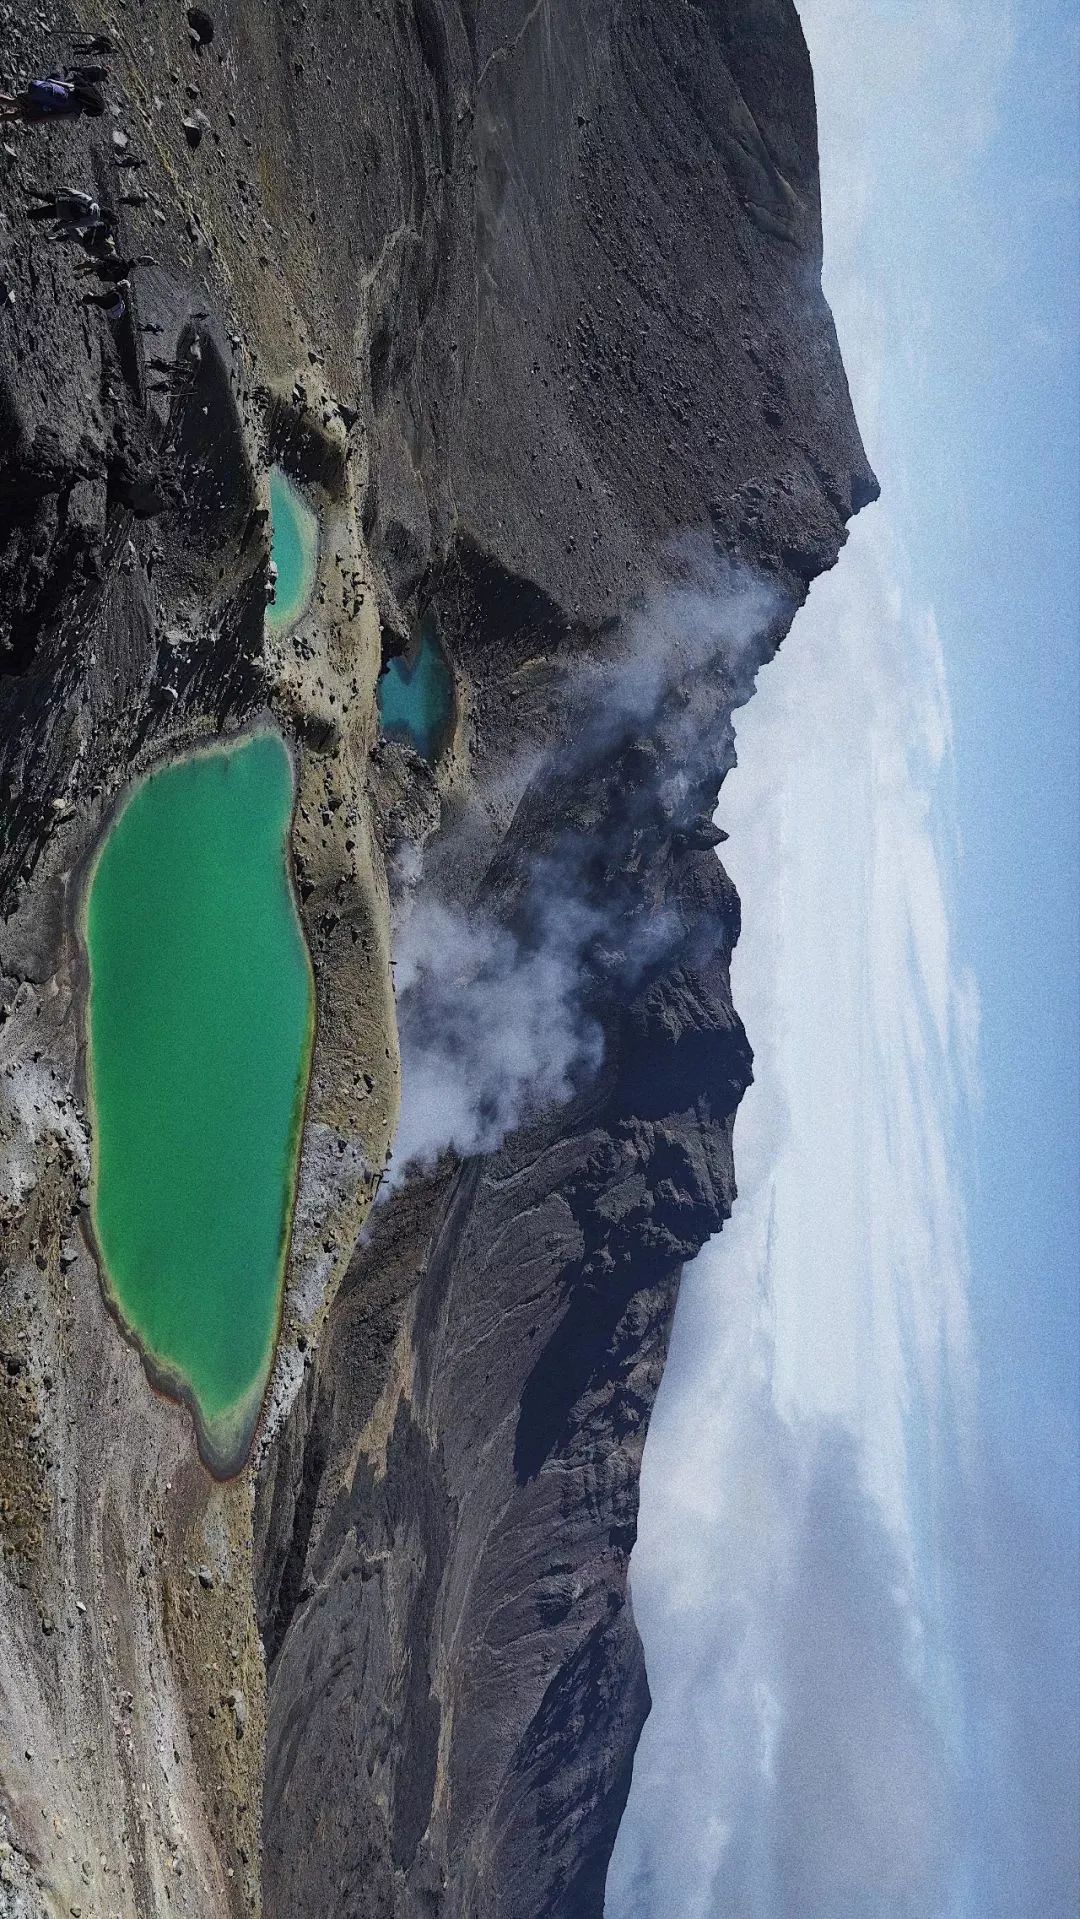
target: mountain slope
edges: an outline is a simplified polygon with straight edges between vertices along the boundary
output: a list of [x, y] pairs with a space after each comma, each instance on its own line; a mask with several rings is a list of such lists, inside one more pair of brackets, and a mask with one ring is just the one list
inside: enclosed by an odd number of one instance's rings
[[[731, 714], [874, 491], [822, 293], [812, 78], [794, 9], [783, 0], [506, 5], [214, 6], [212, 40], [169, 0], [95, 16], [116, 41], [102, 120], [9, 129], [0, 308], [0, 775], [5, 783], [0, 865], [0, 1339], [8, 1383], [0, 1398], [0, 1815], [6, 1828], [0, 1912], [102, 1912], [578, 1915], [596, 1911], [648, 1694], [625, 1590], [642, 1448], [683, 1264], [731, 1210], [731, 1123], [751, 1062], [727, 983], [739, 906], [713, 850], [708, 818], [731, 753]], [[299, 790], [292, 848], [317, 987], [319, 1026], [281, 1348], [250, 1468], [224, 1484], [204, 1472], [186, 1411], [155, 1394], [104, 1305], [85, 1218], [89, 1169], [78, 908], [84, 868], [116, 794], [158, 756], [268, 714], [296, 748]], [[428, 607], [456, 676], [454, 737], [435, 768], [377, 735], [377, 674]], [[81, 248], [47, 238], [29, 189], [83, 185], [117, 208], [133, 289], [122, 321], [85, 302]], [[315, 597], [292, 634], [265, 633], [270, 463], [306, 486], [323, 528]], [[49, 7], [31, 19], [0, 5], [12, 84], [62, 58], [76, 15]], [[399, 1113], [399, 1048], [404, 1052], [405, 1117], [431, 1162], [374, 1197]]]

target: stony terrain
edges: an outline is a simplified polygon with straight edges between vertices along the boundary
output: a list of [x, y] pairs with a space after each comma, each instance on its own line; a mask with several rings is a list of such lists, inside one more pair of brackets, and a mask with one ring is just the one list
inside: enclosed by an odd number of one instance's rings
[[[731, 715], [875, 486], [861, 449], [821, 281], [812, 77], [791, 0], [291, 3], [221, 0], [206, 21], [175, 0], [108, 0], [91, 18], [44, 0], [36, 9], [0, 4], [1, 87], [50, 68], [79, 29], [115, 40], [103, 118], [4, 130], [0, 224], [0, 1541], [0, 1915], [411, 1915], [585, 1919], [601, 1912], [604, 1874], [649, 1697], [626, 1589], [640, 1456], [684, 1261], [723, 1223], [734, 1197], [731, 1122], [752, 1060], [727, 984], [739, 905], [714, 851], [713, 802], [732, 755]], [[319, 1030], [281, 1352], [249, 1469], [220, 1484], [199, 1464], [188, 1414], [151, 1392], [138, 1356], [105, 1311], [85, 1229], [89, 1161], [83, 1070], [79, 882], [101, 820], [132, 772], [177, 746], [269, 711], [296, 747], [300, 782], [293, 852], [318, 987]], [[375, 1193], [398, 1119], [400, 1040], [407, 1070], [456, 1003], [418, 984], [394, 1006], [392, 896], [399, 929], [419, 899], [504, 941], [511, 979], [551, 978], [573, 1031], [564, 1081], [481, 1134]], [[458, 681], [456, 736], [436, 769], [377, 737], [379, 664], [433, 604]], [[320, 580], [309, 613], [286, 639], [266, 638], [268, 464], [276, 458], [309, 487], [323, 518]], [[30, 216], [30, 188], [87, 186], [117, 208], [133, 289], [122, 322], [83, 302], [82, 252]], [[462, 1059], [511, 1047], [472, 981]]]

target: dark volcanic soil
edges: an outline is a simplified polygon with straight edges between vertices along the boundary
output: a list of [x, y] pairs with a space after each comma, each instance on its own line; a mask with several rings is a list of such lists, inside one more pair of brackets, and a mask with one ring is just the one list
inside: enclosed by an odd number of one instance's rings
[[[517, 5], [405, 0], [372, 7], [222, 0], [203, 45], [175, 0], [110, 0], [90, 19], [46, 0], [39, 14], [0, 3], [1, 87], [50, 67], [80, 24], [116, 40], [102, 119], [5, 131], [0, 247], [0, 1352], [0, 1847], [0, 1914], [385, 1915], [515, 1919], [595, 1916], [649, 1694], [626, 1591], [641, 1456], [684, 1261], [724, 1222], [735, 1194], [730, 1132], [751, 1059], [727, 981], [739, 910], [707, 825], [731, 752], [731, 715], [875, 486], [860, 444], [821, 282], [816, 140], [810, 65], [790, 0], [543, 0]], [[87, 1135], [80, 1095], [82, 983], [74, 930], [80, 875], [101, 819], [136, 766], [258, 713], [272, 714], [300, 754], [294, 858], [319, 991], [319, 1032], [281, 1353], [251, 1467], [225, 1487], [204, 1474], [185, 1412], [156, 1397], [104, 1308], [85, 1231]], [[557, 860], [604, 936], [580, 945], [577, 998], [603, 1040], [603, 1062], [486, 1152], [444, 1157], [369, 1210], [398, 1109], [388, 863], [421, 842], [447, 906], [525, 940], [534, 876]], [[628, 618], [668, 581], [699, 581], [757, 581], [763, 606], [746, 651], [685, 658], [657, 626], [656, 693], [629, 728], [594, 729], [596, 690], [628, 647]], [[432, 604], [457, 674], [458, 728], [437, 769], [378, 737], [375, 690], [381, 659]], [[266, 637], [268, 466], [277, 459], [308, 488], [324, 520], [320, 577], [309, 613], [284, 639]], [[30, 187], [83, 186], [117, 208], [133, 288], [122, 321], [84, 303], [83, 251], [30, 216]], [[582, 658], [607, 664], [581, 692]]]

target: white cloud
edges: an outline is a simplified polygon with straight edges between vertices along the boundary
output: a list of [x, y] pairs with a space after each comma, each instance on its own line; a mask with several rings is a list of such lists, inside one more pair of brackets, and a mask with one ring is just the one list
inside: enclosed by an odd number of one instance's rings
[[[864, 515], [840, 566], [821, 582], [737, 725], [740, 766], [725, 786], [717, 819], [732, 833], [724, 857], [743, 898], [743, 933], [733, 968], [733, 991], [756, 1052], [755, 1079], [737, 1118], [735, 1148], [741, 1196], [729, 1227], [687, 1274], [672, 1350], [644, 1460], [641, 1525], [631, 1578], [654, 1698], [608, 1888], [610, 1919], [737, 1910], [750, 1919], [788, 1914], [927, 1913], [942, 1890], [949, 1798], [941, 1711], [921, 1679], [942, 1623], [921, 1578], [940, 1520], [955, 1419], [965, 1420], [971, 1389], [965, 1233], [952, 1136], [972, 1018], [969, 981], [954, 955], [933, 794], [948, 763], [949, 707], [933, 617], [909, 596], [884, 511]], [[852, 1670], [835, 1635], [837, 1618], [863, 1648]], [[806, 1515], [841, 1515], [827, 1551]]]
[[[899, 364], [910, 387], [928, 380], [926, 299], [915, 275], [897, 285], [898, 236], [881, 230], [883, 198], [896, 165], [945, 174], [951, 208], [964, 205], [964, 155], [989, 124], [981, 107], [942, 145], [945, 50], [990, 98], [1008, 36], [988, 50], [969, 14], [942, 3], [895, 12], [816, 0], [803, 9], [818, 84], [827, 275], [857, 413], [887, 488], [884, 503], [860, 517], [837, 569], [821, 581], [738, 724], [739, 767], [726, 784], [718, 817], [733, 835], [724, 855], [744, 902], [732, 987], [756, 1053], [755, 1080], [737, 1119], [735, 1150], [741, 1197], [729, 1227], [689, 1273], [643, 1469], [641, 1527], [631, 1577], [654, 1699], [608, 1884], [610, 1919], [738, 1910], [744, 1919], [943, 1911], [950, 1701], [941, 1680], [943, 1622], [932, 1567], [955, 1447], [967, 1452], [973, 1389], [966, 1240], [955, 1141], [959, 1106], [974, 1078], [978, 990], [952, 947], [948, 864], [958, 840], [950, 808], [952, 730], [943, 649], [933, 609], [918, 596], [901, 536], [920, 483], [893, 472], [887, 390]], [[838, 1613], [865, 1634], [863, 1682], [845, 1686], [807, 1711], [808, 1672]], [[804, 1514], [826, 1485], [843, 1505], [847, 1560], [816, 1571]], [[904, 1845], [891, 1854], [881, 1806]]]
[[[590, 871], [602, 840], [613, 872], [619, 872], [628, 828], [677, 822], [712, 768], [712, 746], [698, 706], [711, 707], [711, 668], [740, 676], [775, 608], [774, 590], [730, 567], [719, 568], [706, 542], [687, 542], [671, 555], [682, 582], [659, 591], [632, 617], [619, 655], [579, 663], [568, 704], [575, 726], [548, 775], [578, 773], [645, 731], [659, 736], [655, 776], [639, 772], [629, 805], [582, 831], [565, 834], [544, 858], [528, 859], [519, 875], [515, 910], [505, 925], [475, 902], [449, 904], [439, 894], [438, 869], [460, 875], [462, 849], [473, 843], [496, 804], [489, 792], [475, 794], [470, 808], [441, 839], [433, 875], [415, 853], [398, 858], [399, 903], [395, 933], [396, 983], [402, 1055], [402, 1106], [394, 1148], [393, 1181], [414, 1165], [431, 1166], [448, 1147], [463, 1156], [492, 1149], [515, 1127], [569, 1096], [575, 1081], [597, 1069], [602, 1053], [601, 1033], [587, 1006], [587, 957], [603, 945], [625, 979], [652, 961], [678, 930], [673, 917], [631, 914], [616, 885], [600, 900]], [[684, 683], [698, 692], [665, 711], [671, 686]], [[522, 794], [529, 770], [520, 768], [515, 781]]]
[[956, 538], [969, 508], [948, 471], [951, 394], [938, 366], [943, 339], [977, 338], [1012, 252], [997, 203], [978, 196], [974, 160], [993, 132], [1015, 41], [1010, 8], [948, 0], [806, 0], [801, 8], [819, 89], [826, 279], [857, 412], [885, 494], [860, 520], [836, 572], [820, 583], [738, 727], [740, 766], [721, 795], [726, 859], [744, 901], [732, 987], [757, 1057], [734, 1137], [740, 1196], [730, 1225], [687, 1274], [642, 1474], [641, 1527], [631, 1580], [654, 1700], [609, 1878], [607, 1919], [924, 1919], [1048, 1918], [1076, 1910], [1080, 1887], [1075, 1538], [1066, 1551], [1039, 1508], [999, 1486], [978, 1435], [960, 1146], [965, 1104], [978, 1098], [979, 989], [952, 942], [952, 866], [958, 856], [945, 647], [909, 555]]

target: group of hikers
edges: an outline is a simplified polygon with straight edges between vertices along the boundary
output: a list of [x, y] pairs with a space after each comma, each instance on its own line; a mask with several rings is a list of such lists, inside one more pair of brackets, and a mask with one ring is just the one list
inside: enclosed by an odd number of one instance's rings
[[124, 316], [130, 289], [130, 273], [135, 266], [153, 264], [152, 257], [144, 254], [126, 257], [118, 250], [116, 235], [117, 216], [113, 210], [102, 206], [92, 195], [80, 189], [65, 186], [50, 190], [31, 189], [37, 204], [30, 209], [30, 218], [51, 221], [55, 239], [77, 241], [87, 256], [77, 265], [76, 272], [94, 275], [102, 284], [100, 290], [85, 292], [82, 303], [102, 307], [110, 319], [117, 320]]
[[[30, 189], [35, 203], [30, 210], [30, 218], [51, 223], [53, 239], [79, 243], [85, 254], [75, 271], [93, 275], [101, 284], [83, 293], [83, 304], [101, 307], [110, 320], [120, 321], [128, 310], [131, 270], [137, 265], [153, 263], [147, 254], [125, 258], [117, 246], [117, 214], [88, 192], [69, 186], [47, 189]], [[16, 95], [0, 93], [0, 119], [33, 121], [63, 116], [98, 115], [106, 108], [99, 84], [107, 78], [108, 68], [101, 64], [77, 64], [31, 81], [24, 91]], [[80, 61], [112, 52], [112, 43], [105, 35], [94, 35], [70, 43]], [[142, 195], [120, 196], [121, 200], [142, 200]]]
[[106, 103], [100, 84], [107, 78], [108, 68], [99, 63], [84, 64], [89, 56], [112, 52], [112, 44], [106, 35], [94, 35], [70, 43], [79, 63], [67, 66], [31, 80], [21, 92], [14, 94], [0, 92], [0, 120], [30, 122], [85, 115], [98, 116], [104, 114]]

